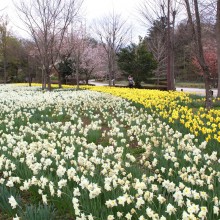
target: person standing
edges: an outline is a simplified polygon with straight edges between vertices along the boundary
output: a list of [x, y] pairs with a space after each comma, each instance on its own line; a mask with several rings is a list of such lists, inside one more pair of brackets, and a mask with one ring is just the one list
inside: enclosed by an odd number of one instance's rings
[[128, 76], [129, 88], [133, 88], [134, 84], [134, 81], [132, 76], [130, 75]]

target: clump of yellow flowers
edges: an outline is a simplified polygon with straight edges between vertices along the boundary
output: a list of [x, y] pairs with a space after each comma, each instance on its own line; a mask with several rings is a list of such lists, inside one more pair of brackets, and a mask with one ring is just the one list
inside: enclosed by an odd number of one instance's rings
[[201, 107], [195, 111], [195, 109], [190, 108], [186, 105], [192, 102], [188, 92], [187, 93], [172, 91], [147, 90], [143, 89], [134, 89], [113, 87], [97, 86], [84, 86], [82, 88], [96, 91], [110, 93], [141, 104], [147, 108], [151, 109], [151, 111], [172, 123], [179, 122], [189, 129], [191, 133], [197, 136], [201, 134], [205, 135], [207, 143], [211, 139], [215, 139], [220, 143], [220, 110], [211, 109], [209, 112], [207, 109]]

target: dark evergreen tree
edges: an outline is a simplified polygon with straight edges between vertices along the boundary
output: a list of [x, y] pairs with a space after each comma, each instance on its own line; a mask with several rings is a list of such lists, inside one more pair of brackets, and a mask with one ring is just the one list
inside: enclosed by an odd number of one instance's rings
[[135, 83], [135, 87], [139, 88], [141, 87], [141, 83], [142, 81], [146, 81], [148, 78], [152, 76], [152, 74], [153, 70], [157, 67], [157, 63], [153, 57], [152, 53], [151, 53], [147, 50], [147, 46], [141, 39], [138, 45], [134, 44], [133, 43], [125, 48], [123, 48], [119, 51], [118, 56], [118, 65], [119, 67], [123, 72], [125, 76], [132, 75]]
[[62, 84], [65, 83], [66, 83], [66, 78], [71, 75], [73, 74], [74, 70], [73, 63], [75, 62], [71, 62], [73, 61], [69, 58], [65, 58], [59, 63], [58, 68], [58, 70], [61, 74], [61, 78]]

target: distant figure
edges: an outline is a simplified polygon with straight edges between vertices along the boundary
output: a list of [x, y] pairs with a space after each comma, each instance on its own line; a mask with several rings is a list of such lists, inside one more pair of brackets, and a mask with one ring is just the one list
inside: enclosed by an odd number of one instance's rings
[[114, 87], [115, 83], [115, 79], [112, 79], [112, 84]]
[[128, 76], [129, 88], [133, 88], [134, 84], [134, 81], [132, 76], [130, 75]]

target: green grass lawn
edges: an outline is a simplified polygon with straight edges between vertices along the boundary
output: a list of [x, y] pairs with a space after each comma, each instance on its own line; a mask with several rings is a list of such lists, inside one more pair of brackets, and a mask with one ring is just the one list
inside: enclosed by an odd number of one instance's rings
[[205, 88], [205, 84], [201, 82], [176, 82], [176, 87], [180, 87], [193, 88], [199, 88], [204, 89]]

